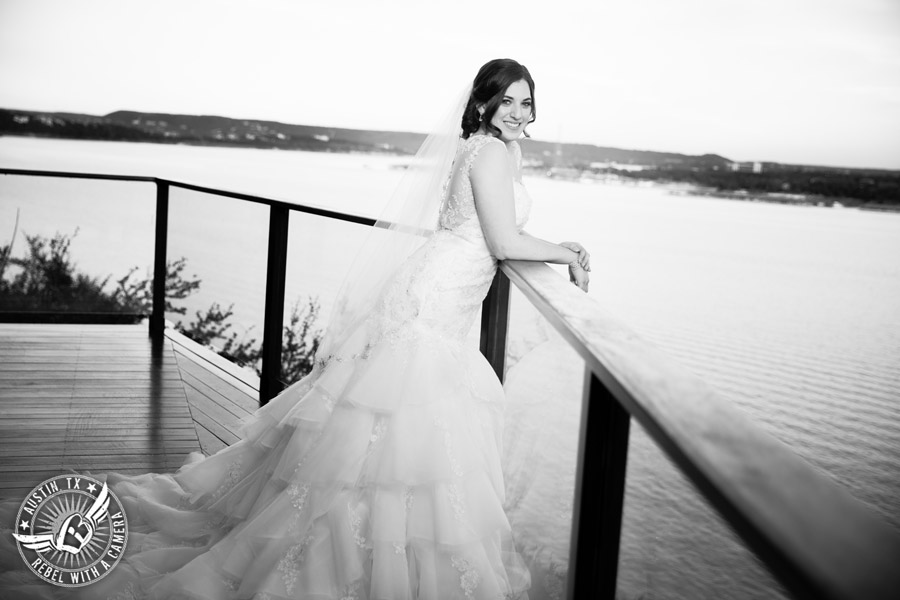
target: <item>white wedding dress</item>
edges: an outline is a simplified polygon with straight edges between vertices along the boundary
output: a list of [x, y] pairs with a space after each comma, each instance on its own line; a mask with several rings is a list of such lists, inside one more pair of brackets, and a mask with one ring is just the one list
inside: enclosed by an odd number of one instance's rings
[[[126, 509], [130, 532], [127, 555], [104, 580], [73, 591], [44, 584], [30, 592], [121, 598], [202, 598], [426, 600], [525, 598], [530, 576], [513, 544], [509, 523], [503, 509], [504, 485], [499, 452], [504, 391], [486, 359], [466, 340], [498, 266], [487, 248], [475, 207], [469, 171], [481, 147], [503, 141], [479, 134], [461, 142], [437, 231], [409, 258], [381, 294], [375, 309], [332, 356], [321, 360], [313, 372], [258, 410], [240, 441], [208, 458], [197, 457], [175, 474], [108, 475], [107, 481]], [[514, 182], [517, 225], [523, 227], [531, 204], [522, 184]], [[27, 580], [32, 574], [5, 575], [0, 584]], [[509, 145], [514, 161], [522, 163], [517, 143]]]

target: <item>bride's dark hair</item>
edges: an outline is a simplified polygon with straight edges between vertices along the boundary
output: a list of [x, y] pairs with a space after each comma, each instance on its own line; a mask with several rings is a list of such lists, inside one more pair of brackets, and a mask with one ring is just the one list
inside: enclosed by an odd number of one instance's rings
[[[500, 136], [500, 130], [490, 122], [501, 103], [508, 87], [518, 81], [525, 80], [530, 88], [531, 98], [531, 118], [529, 123], [534, 121], [536, 116], [534, 93], [534, 82], [527, 68], [516, 61], [511, 59], [494, 59], [482, 66], [478, 72], [473, 82], [473, 88], [462, 118], [462, 137], [467, 138], [479, 129], [483, 121], [488, 132], [496, 136]], [[478, 111], [479, 105], [484, 105], [484, 114], [481, 120]]]

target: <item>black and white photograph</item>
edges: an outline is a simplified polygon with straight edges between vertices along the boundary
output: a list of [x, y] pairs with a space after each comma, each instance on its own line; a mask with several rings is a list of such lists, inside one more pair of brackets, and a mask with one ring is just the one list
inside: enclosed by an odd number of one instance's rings
[[895, 600], [900, 590], [900, 6], [895, 0], [572, 0], [499, 3], [474, 0], [0, 0], [0, 599], [221, 600]]

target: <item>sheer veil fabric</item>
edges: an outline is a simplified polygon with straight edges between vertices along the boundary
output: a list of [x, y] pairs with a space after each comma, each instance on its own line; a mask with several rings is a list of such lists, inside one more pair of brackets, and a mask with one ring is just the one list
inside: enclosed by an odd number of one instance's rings
[[332, 358], [350, 333], [369, 315], [380, 292], [402, 264], [436, 230], [440, 211], [446, 200], [451, 170], [460, 142], [462, 116], [472, 89], [470, 83], [459, 93], [432, 130], [409, 165], [358, 253], [335, 300], [328, 326], [318, 354], [320, 361]]

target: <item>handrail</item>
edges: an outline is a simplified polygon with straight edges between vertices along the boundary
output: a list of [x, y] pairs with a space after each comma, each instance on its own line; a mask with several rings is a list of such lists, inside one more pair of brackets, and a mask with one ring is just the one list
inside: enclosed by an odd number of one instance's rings
[[152, 176], [121, 175], [113, 174], [103, 174], [84, 172], [70, 172], [24, 169], [0, 168], [0, 174], [81, 179], [145, 182], [167, 185], [184, 189], [272, 206], [286, 208], [300, 212], [370, 226], [375, 224], [376, 219], [368, 217], [282, 200], [246, 193], [209, 187], [204, 185], [184, 181]]
[[[895, 598], [900, 586], [900, 535], [872, 510], [751, 421], [729, 401], [604, 312], [597, 301], [561, 281], [557, 273], [542, 263], [506, 260], [501, 269], [586, 362], [586, 368], [639, 423], [781, 581], [797, 597], [871, 600]], [[579, 481], [587, 476], [579, 470]]]
[[0, 174], [13, 175], [33, 176], [80, 179], [90, 179], [120, 181], [156, 182], [157, 178], [150, 176], [120, 175], [118, 174], [100, 174], [85, 172], [70, 172], [24, 169], [0, 168]]
[[[614, 598], [630, 417], [634, 417], [795, 597], [840, 600], [892, 600], [900, 586], [900, 535], [863, 503], [855, 499], [741, 414], [730, 402], [605, 313], [595, 300], [562, 281], [552, 269], [541, 263], [504, 260], [483, 306], [481, 347], [497, 374], [503, 377], [510, 280], [585, 360], [586, 372], [573, 519], [568, 598]], [[157, 232], [165, 231], [169, 187], [177, 187], [265, 204], [271, 207], [265, 332], [269, 361], [280, 360], [281, 312], [267, 306], [283, 300], [283, 276], [288, 211], [295, 210], [367, 225], [375, 224], [373, 219], [156, 177], [39, 171], [0, 168], [0, 174], [153, 182], [157, 184]], [[157, 237], [155, 280], [165, 277], [165, 240]], [[165, 298], [154, 295], [154, 311], [158, 319]]]

